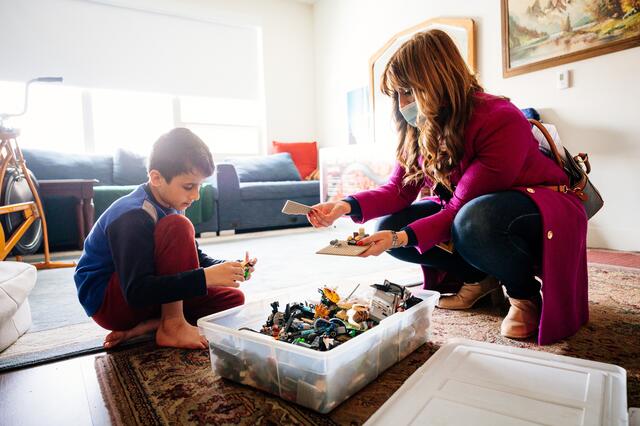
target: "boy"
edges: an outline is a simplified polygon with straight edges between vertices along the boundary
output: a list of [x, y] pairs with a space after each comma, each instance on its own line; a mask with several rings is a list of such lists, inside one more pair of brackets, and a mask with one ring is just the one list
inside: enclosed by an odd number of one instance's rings
[[[206, 341], [192, 324], [200, 317], [243, 304], [245, 295], [237, 288], [244, 279], [243, 263], [211, 259], [198, 248], [192, 223], [181, 213], [199, 198], [200, 186], [205, 179], [213, 174], [214, 166], [210, 151], [200, 138], [186, 128], [176, 128], [159, 138], [153, 146], [149, 159], [147, 183], [141, 185], [132, 193], [119, 199], [108, 208], [95, 224], [86, 240], [74, 277], [80, 302], [89, 316], [102, 327], [113, 331], [105, 337], [104, 347], [110, 348], [127, 339], [156, 330], [156, 343], [160, 346], [197, 349], [206, 347]], [[244, 262], [255, 264], [255, 258], [250, 263], [247, 255]]]

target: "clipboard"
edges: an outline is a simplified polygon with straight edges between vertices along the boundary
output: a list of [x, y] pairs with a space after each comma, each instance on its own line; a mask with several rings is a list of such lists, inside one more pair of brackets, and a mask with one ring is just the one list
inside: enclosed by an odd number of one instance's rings
[[362, 246], [354, 245], [350, 245], [345, 241], [339, 241], [338, 244], [340, 245], [329, 245], [317, 251], [316, 254], [332, 255], [345, 256], [357, 256], [365, 251], [370, 247], [368, 245]]

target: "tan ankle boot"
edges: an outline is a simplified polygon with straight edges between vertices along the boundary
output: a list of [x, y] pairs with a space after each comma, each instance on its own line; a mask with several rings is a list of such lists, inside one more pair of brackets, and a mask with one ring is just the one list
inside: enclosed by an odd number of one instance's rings
[[509, 298], [511, 306], [507, 315], [504, 319], [501, 325], [501, 335], [509, 338], [518, 339], [526, 338], [534, 334], [538, 328], [541, 310], [541, 303], [537, 301]]
[[503, 291], [498, 280], [491, 276], [489, 276], [478, 283], [470, 284], [464, 284], [458, 292], [457, 294], [450, 296], [444, 296], [439, 299], [438, 307], [444, 309], [466, 309], [470, 308], [481, 298], [494, 291]]

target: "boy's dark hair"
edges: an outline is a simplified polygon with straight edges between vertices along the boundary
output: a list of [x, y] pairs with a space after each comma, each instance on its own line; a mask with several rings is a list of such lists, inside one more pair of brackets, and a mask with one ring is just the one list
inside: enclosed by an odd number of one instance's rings
[[196, 135], [187, 128], [176, 128], [161, 136], [153, 145], [149, 158], [148, 170], [157, 170], [164, 178], [169, 183], [176, 176], [180, 174], [193, 172], [195, 169], [206, 177], [213, 175], [215, 168], [211, 152], [205, 143]]

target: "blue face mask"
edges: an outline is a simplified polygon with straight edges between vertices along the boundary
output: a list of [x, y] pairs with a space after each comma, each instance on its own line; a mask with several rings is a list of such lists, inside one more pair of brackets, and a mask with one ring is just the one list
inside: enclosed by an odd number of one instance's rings
[[417, 122], [418, 110], [416, 102], [414, 101], [400, 109], [402, 115], [408, 124], [414, 127], [417, 127]]

